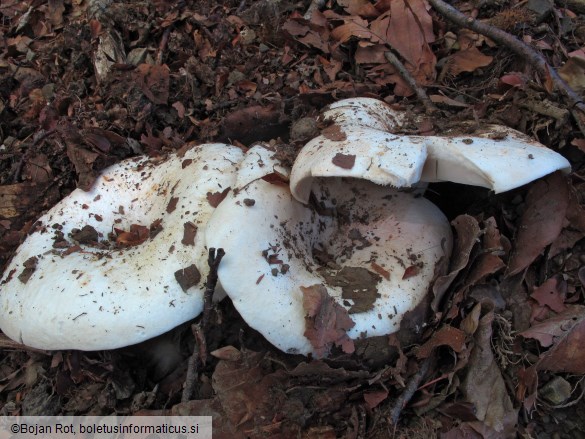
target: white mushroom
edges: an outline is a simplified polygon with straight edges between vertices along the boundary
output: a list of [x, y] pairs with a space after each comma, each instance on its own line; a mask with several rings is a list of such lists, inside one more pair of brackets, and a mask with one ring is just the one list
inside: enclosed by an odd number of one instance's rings
[[261, 333], [272, 343], [284, 351], [305, 354], [327, 347], [315, 346], [305, 335], [305, 315], [302, 289], [322, 284], [338, 304], [348, 310], [355, 325], [346, 334], [352, 338], [387, 334], [396, 331], [404, 314], [415, 307], [427, 292], [438, 262], [450, 253], [451, 231], [447, 220], [437, 207], [427, 200], [361, 180], [334, 178], [316, 180], [312, 189], [319, 207], [309, 207], [294, 199], [288, 186], [275, 179], [275, 169], [282, 176], [282, 168], [272, 151], [263, 146], [256, 146], [249, 151], [241, 166], [236, 187], [216, 210], [208, 224], [207, 241], [209, 246], [223, 247], [226, 253], [218, 272], [221, 284], [246, 322]]
[[510, 128], [492, 125], [473, 136], [408, 136], [395, 134], [403, 120], [399, 113], [382, 102], [369, 98], [355, 98], [337, 102], [324, 112], [323, 119], [333, 123], [324, 134], [310, 141], [300, 152], [291, 173], [291, 189], [297, 199], [307, 202], [313, 177], [350, 176], [367, 179], [376, 183], [400, 188], [407, 187], [416, 187], [419, 182], [448, 181], [490, 188], [497, 193], [516, 188], [557, 170], [570, 172], [570, 163], [564, 157], [524, 135]]
[[[521, 186], [558, 170], [568, 173], [571, 169], [570, 164], [563, 156], [511, 128], [491, 124], [473, 136], [459, 136], [447, 137], [431, 136], [423, 138], [428, 150], [428, 155], [420, 180], [427, 182], [447, 181], [490, 188], [496, 193], [504, 192]], [[410, 140], [422, 138], [410, 136]]]
[[405, 118], [403, 113], [394, 109], [382, 101], [376, 99], [360, 97], [362, 98], [352, 98], [341, 100], [329, 105], [321, 114], [321, 120], [327, 123], [333, 123], [337, 125], [365, 127], [390, 132], [396, 132], [404, 122]]
[[420, 181], [451, 181], [488, 187], [496, 191], [509, 190], [559, 169], [569, 171], [569, 163], [560, 155], [508, 128], [491, 127], [491, 134], [479, 134], [475, 137], [407, 136], [395, 134], [402, 117], [384, 103], [370, 99], [353, 99], [336, 103], [324, 112], [322, 119], [332, 123], [321, 135], [307, 143], [298, 155], [290, 175], [290, 187], [274, 183], [275, 170], [281, 166], [269, 148], [258, 146], [249, 151], [241, 167], [236, 188], [214, 213], [208, 225], [208, 245], [225, 248], [226, 255], [219, 270], [221, 284], [245, 320], [279, 348], [288, 352], [326, 354], [329, 347], [310, 337], [304, 293], [316, 286], [324, 288], [337, 305], [347, 310], [352, 324], [343, 327], [347, 336], [354, 338], [388, 334], [397, 330], [405, 313], [415, 308], [428, 292], [441, 264], [450, 254], [452, 237], [448, 221], [436, 206], [412, 191], [402, 192], [396, 188], [416, 187]]
[[[29, 346], [45, 349], [76, 349], [87, 350], [110, 349], [137, 343], [167, 331], [199, 314], [202, 309], [203, 285], [207, 271], [207, 253], [205, 247], [205, 225], [214, 208], [235, 182], [235, 166], [241, 159], [243, 153], [237, 148], [221, 144], [210, 144], [192, 148], [181, 155], [173, 155], [162, 163], [154, 164], [147, 158], [127, 160], [106, 169], [89, 192], [76, 190], [40, 218], [30, 235], [16, 253], [0, 281], [0, 327], [6, 335]], [[110, 238], [118, 230], [118, 236]]]

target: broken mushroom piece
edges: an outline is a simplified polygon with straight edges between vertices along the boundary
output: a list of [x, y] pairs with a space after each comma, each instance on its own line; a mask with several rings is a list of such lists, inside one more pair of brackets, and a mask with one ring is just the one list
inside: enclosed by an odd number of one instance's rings
[[147, 158], [126, 160], [105, 170], [88, 193], [77, 189], [41, 217], [30, 235], [17, 251], [0, 282], [0, 327], [7, 336], [34, 348], [94, 350], [118, 348], [143, 341], [165, 332], [198, 315], [203, 307], [203, 286], [208, 269], [205, 242], [205, 225], [212, 212], [235, 182], [235, 165], [243, 158], [239, 148], [221, 144], [195, 146], [182, 154], [174, 154], [161, 163], [154, 163]]
[[[346, 347], [347, 337], [354, 338], [387, 334], [398, 330], [403, 315], [416, 306], [427, 293], [437, 266], [449, 256], [452, 238], [449, 223], [439, 209], [426, 199], [380, 186], [368, 181], [348, 178], [315, 179], [312, 190], [316, 197], [312, 206], [307, 206], [294, 199], [285, 180], [287, 175], [271, 150], [259, 144], [250, 150], [241, 164], [236, 187], [217, 208], [208, 224], [206, 236], [209, 247], [224, 247], [226, 254], [218, 271], [221, 284], [246, 322], [284, 352], [325, 355], [334, 343]], [[306, 317], [316, 307], [322, 310], [312, 319]], [[325, 309], [334, 315], [324, 315]]]
[[357, 126], [385, 131], [390, 133], [398, 131], [404, 122], [405, 118], [403, 113], [394, 109], [384, 102], [376, 99], [361, 97], [341, 100], [329, 105], [321, 114], [320, 119], [326, 124], [334, 124], [340, 126]]
[[513, 129], [501, 126], [491, 125], [471, 136], [409, 136], [395, 134], [402, 119], [399, 113], [384, 103], [370, 98], [354, 98], [337, 102], [325, 110], [322, 117], [331, 123], [322, 134], [306, 144], [297, 157], [291, 173], [291, 189], [296, 199], [307, 203], [313, 177], [350, 176], [400, 188], [417, 187], [422, 182], [448, 181], [485, 187], [493, 190], [497, 193], [513, 189], [558, 170], [570, 173], [570, 163], [564, 157]]
[[570, 164], [566, 158], [520, 132], [504, 126], [490, 125], [471, 136], [459, 136], [447, 137], [431, 136], [423, 138], [410, 136], [410, 140], [421, 139], [427, 147], [428, 153], [420, 179], [425, 182], [437, 182], [446, 181], [484, 187], [499, 193], [514, 189], [558, 170], [568, 173], [571, 169]]

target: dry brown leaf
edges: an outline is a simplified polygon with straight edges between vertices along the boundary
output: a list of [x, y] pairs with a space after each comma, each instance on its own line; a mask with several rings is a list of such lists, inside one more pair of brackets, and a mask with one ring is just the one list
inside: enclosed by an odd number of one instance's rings
[[464, 108], [469, 107], [469, 104], [447, 97], [449, 96], [439, 95], [429, 95], [430, 100], [435, 103], [440, 103], [451, 106]]
[[565, 80], [571, 87], [574, 91], [581, 93], [585, 90], [585, 59], [578, 56], [570, 57], [567, 61], [558, 71], [559, 76]]
[[543, 347], [552, 347], [542, 355], [536, 366], [540, 370], [581, 374], [585, 373], [585, 339], [585, 306], [579, 305], [567, 305], [567, 309], [563, 312], [540, 323], [518, 334], [524, 337], [538, 340]]
[[363, 396], [366, 403], [371, 410], [377, 406], [387, 398], [389, 394], [387, 390], [379, 390], [377, 391], [371, 391], [365, 392]]
[[335, 81], [337, 74], [341, 71], [343, 67], [343, 63], [339, 60], [333, 59], [333, 58], [329, 60], [319, 55], [318, 59], [322, 66], [330, 81]]
[[435, 77], [436, 58], [429, 45], [435, 40], [431, 16], [428, 11], [428, 4], [423, 0], [406, 1], [402, 0], [397, 0], [390, 3], [390, 11], [381, 15], [371, 23], [370, 27], [375, 37], [370, 40], [375, 43], [381, 42], [398, 51], [406, 61], [406, 65], [420, 85], [427, 83]]
[[212, 207], [216, 208], [225, 198], [231, 189], [232, 188], [227, 188], [220, 192], [216, 192], [214, 193], [208, 192], [206, 197], [208, 202]]
[[136, 69], [134, 73], [134, 79], [146, 97], [155, 104], [167, 104], [169, 93], [170, 75], [169, 77], [170, 70], [167, 65], [162, 65], [140, 64]]
[[492, 335], [492, 325], [494, 317], [493, 309], [485, 305], [483, 309], [484, 314], [479, 321], [479, 326], [474, 335], [475, 345], [472, 350], [462, 383], [461, 388], [466, 400], [474, 404], [476, 417], [490, 428], [506, 437], [514, 432], [517, 419], [517, 412], [514, 408], [511, 400], [507, 393], [506, 385], [492, 351], [491, 341]]
[[417, 352], [416, 356], [420, 359], [428, 357], [437, 346], [449, 346], [456, 352], [461, 352], [465, 345], [466, 334], [462, 331], [446, 324], [433, 334], [430, 339], [421, 346]]
[[455, 76], [463, 72], [473, 72], [478, 68], [487, 66], [493, 61], [493, 57], [485, 55], [478, 50], [474, 45], [464, 50], [461, 50], [451, 55], [446, 58], [449, 68], [449, 73], [454, 76]]
[[434, 297], [432, 303], [433, 310], [437, 311], [442, 298], [446, 291], [460, 271], [467, 266], [473, 248], [481, 235], [481, 231], [478, 222], [472, 217], [468, 215], [460, 215], [451, 222], [456, 231], [456, 238], [453, 249], [450, 271], [448, 274], [437, 278], [433, 286]]
[[348, 312], [333, 299], [328, 293], [326, 288], [322, 285], [313, 285], [308, 287], [301, 287], [303, 294], [303, 307], [306, 314], [305, 335], [313, 347], [317, 357], [322, 357], [327, 355], [333, 345], [340, 346], [345, 353], [352, 353], [355, 349], [353, 341], [347, 336], [346, 331], [353, 327], [355, 324], [349, 316]]
[[566, 308], [565, 302], [567, 291], [567, 283], [561, 275], [558, 275], [547, 280], [540, 286], [534, 290], [530, 297], [536, 301], [539, 304], [533, 308], [533, 315], [531, 320], [537, 319], [538, 314], [542, 312], [544, 307], [558, 313], [563, 312]]
[[377, 44], [371, 45], [372, 44], [364, 45], [359, 44], [357, 49], [354, 55], [354, 59], [356, 63], [361, 64], [382, 64], [387, 63], [385, 56], [385, 52], [389, 50], [385, 45], [381, 44]]
[[374, 5], [368, 0], [337, 0], [337, 3], [345, 9], [345, 11], [351, 15], [357, 15], [363, 17], [377, 17], [379, 14], [379, 12]]
[[331, 31], [331, 37], [341, 43], [345, 43], [354, 37], [369, 40], [376, 43], [383, 42], [383, 39], [370, 29], [368, 21], [359, 17], [353, 16], [348, 17], [343, 17], [345, 22]]
[[116, 238], [116, 242], [118, 245], [129, 246], [134, 246], [139, 245], [146, 241], [150, 236], [150, 231], [148, 227], [136, 224], [132, 224], [129, 231], [125, 231], [121, 229], [113, 228], [117, 235]]
[[338, 153], [333, 157], [332, 162], [333, 164], [343, 169], [352, 169], [355, 163], [356, 156], [354, 155], [348, 155], [340, 153]]
[[516, 244], [508, 266], [508, 275], [513, 275], [519, 273], [527, 267], [544, 251], [545, 247], [553, 242], [559, 235], [562, 230], [569, 202], [569, 189], [566, 179], [559, 171], [534, 184], [529, 191], [526, 200], [526, 208], [521, 218], [516, 239]]

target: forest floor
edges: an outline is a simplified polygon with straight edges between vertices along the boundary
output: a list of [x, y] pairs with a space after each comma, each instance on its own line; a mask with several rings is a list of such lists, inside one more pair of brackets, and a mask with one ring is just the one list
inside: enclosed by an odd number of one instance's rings
[[[580, 95], [585, 89], [585, 4], [580, 0], [508, 0], [454, 1], [452, 11], [440, 0], [345, 0], [318, 2], [283, 0], [164, 1], [50, 0], [1, 1], [0, 8], [0, 273], [41, 214], [77, 188], [88, 189], [102, 169], [126, 158], [142, 154], [158, 158], [179, 149], [187, 142], [228, 142], [245, 150], [258, 140], [268, 142], [291, 160], [319, 127], [309, 122], [326, 105], [349, 96], [375, 97], [414, 116], [404, 132], [428, 136], [454, 130], [469, 134], [485, 124], [506, 124], [565, 156], [573, 164], [570, 176], [555, 175], [503, 194], [450, 183], [431, 184], [427, 196], [445, 212], [454, 227], [456, 243], [442, 298], [421, 338], [412, 345], [395, 336], [358, 340], [352, 355], [334, 349], [326, 360], [281, 353], [242, 320], [228, 298], [214, 307], [204, 349], [197, 347], [190, 323], [142, 345], [108, 351], [43, 351], [23, 346], [0, 334], [0, 415], [172, 414], [214, 416], [214, 437], [405, 438], [585, 438], [584, 400], [585, 339], [585, 111]], [[388, 58], [401, 60], [407, 74]], [[475, 19], [460, 21], [457, 11]], [[184, 398], [185, 385], [193, 394]]]

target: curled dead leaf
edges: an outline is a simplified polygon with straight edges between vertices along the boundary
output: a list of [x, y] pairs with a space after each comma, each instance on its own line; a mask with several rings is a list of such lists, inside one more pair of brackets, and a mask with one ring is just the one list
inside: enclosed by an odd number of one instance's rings
[[337, 304], [333, 298], [329, 295], [326, 288], [322, 285], [314, 285], [307, 287], [301, 287], [303, 294], [303, 305], [306, 315], [305, 319], [306, 323], [305, 335], [313, 347], [317, 357], [322, 357], [326, 355], [333, 345], [340, 346], [345, 353], [352, 353], [355, 349], [353, 341], [347, 336], [346, 331], [355, 325], [344, 308]]

